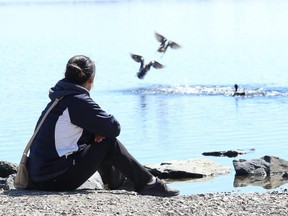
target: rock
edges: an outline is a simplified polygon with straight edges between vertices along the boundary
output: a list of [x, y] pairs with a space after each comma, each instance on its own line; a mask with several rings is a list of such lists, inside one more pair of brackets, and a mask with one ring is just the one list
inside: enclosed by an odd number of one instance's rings
[[242, 159], [238, 160], [233, 160], [233, 165], [237, 176], [257, 175], [264, 176], [269, 176], [273, 174], [278, 174], [283, 173], [288, 171], [288, 161], [281, 159], [278, 157], [273, 156], [269, 156], [265, 156], [258, 159], [246, 160]]
[[283, 177], [281, 178], [288, 179], [288, 173], [286, 171], [282, 176]]
[[0, 188], [4, 188], [6, 183], [7, 178], [1, 178], [0, 176]]
[[11, 190], [16, 189], [14, 185], [14, 181], [16, 174], [12, 174], [11, 176], [10, 174], [6, 180], [5, 184], [3, 188], [5, 190]]
[[78, 188], [77, 189], [77, 190], [86, 189], [104, 189], [104, 185], [101, 177], [99, 173], [100, 172], [95, 172], [89, 179]]
[[5, 190], [15, 189], [13, 182], [17, 172], [17, 165], [14, 163], [12, 163], [4, 161], [0, 161], [0, 188], [1, 188]]
[[4, 161], [0, 161], [0, 177], [5, 178], [12, 174], [18, 173], [17, 172], [17, 165], [14, 163], [12, 163]]
[[176, 179], [197, 178], [201, 178], [210, 176], [214, 176], [222, 174], [226, 174], [230, 172], [230, 168], [221, 166], [210, 160], [205, 158], [200, 158], [196, 159], [183, 160], [175, 161], [171, 161], [159, 164], [149, 165], [144, 166], [154, 175], [157, 176], [162, 179]]
[[241, 150], [229, 150], [227, 151], [220, 151], [206, 152], [202, 153], [202, 155], [207, 156], [213, 156], [224, 157], [222, 156], [231, 157], [237, 157], [239, 155], [245, 154], [248, 152]]

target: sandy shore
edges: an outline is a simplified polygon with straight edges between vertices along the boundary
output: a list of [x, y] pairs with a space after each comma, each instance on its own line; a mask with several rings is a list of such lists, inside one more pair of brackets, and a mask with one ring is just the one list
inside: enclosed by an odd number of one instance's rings
[[22, 191], [12, 190], [10, 191], [4, 191], [0, 192], [0, 214], [3, 215], [93, 215], [134, 215], [178, 215], [271, 215], [287, 215], [288, 203], [288, 191], [281, 191], [268, 193], [247, 193], [243, 194], [231, 193], [213, 193], [201, 194], [186, 196], [180, 196], [169, 198], [165, 198], [149, 196], [142, 196], [135, 193], [122, 190], [115, 191], [97, 190], [82, 190], [75, 192], [54, 192]]

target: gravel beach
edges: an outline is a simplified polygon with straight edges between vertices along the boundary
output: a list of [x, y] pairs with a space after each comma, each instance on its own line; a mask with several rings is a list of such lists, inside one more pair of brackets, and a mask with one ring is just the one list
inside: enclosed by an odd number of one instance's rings
[[288, 201], [288, 194], [287, 190], [273, 192], [236, 194], [238, 193], [210, 193], [167, 198], [148, 196], [141, 196], [134, 192], [122, 190], [111, 191], [105, 190], [80, 190], [73, 192], [52, 192], [30, 191], [9, 190], [0, 192], [0, 214], [3, 215], [93, 215], [134, 215], [189, 215], [283, 215], [287, 215]]

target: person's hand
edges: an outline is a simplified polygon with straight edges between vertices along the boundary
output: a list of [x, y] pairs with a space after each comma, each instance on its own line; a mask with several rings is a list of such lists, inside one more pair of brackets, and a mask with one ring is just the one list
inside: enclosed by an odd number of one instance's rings
[[94, 141], [98, 143], [104, 140], [106, 138], [104, 137], [99, 135], [95, 135]]

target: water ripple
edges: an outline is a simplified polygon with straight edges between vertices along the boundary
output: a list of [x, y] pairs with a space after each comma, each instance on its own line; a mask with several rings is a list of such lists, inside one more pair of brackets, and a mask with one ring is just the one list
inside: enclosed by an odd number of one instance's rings
[[[145, 95], [157, 95], [161, 94], [166, 95], [184, 95], [213, 96], [213, 95], [217, 96], [221, 95], [226, 96], [233, 96], [234, 92], [234, 87], [228, 86], [209, 86], [203, 85], [187, 86], [175, 85], [177, 86], [154, 85], [153, 86], [141, 87], [142, 88], [129, 89], [124, 91], [125, 93], [129, 93]], [[239, 91], [245, 92], [245, 96], [241, 96], [245, 98], [258, 97], [288, 97], [288, 87], [268, 88], [261, 87], [255, 88], [249, 86], [244, 88], [240, 88]]]

